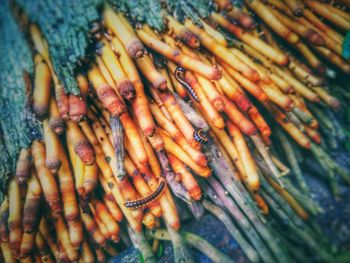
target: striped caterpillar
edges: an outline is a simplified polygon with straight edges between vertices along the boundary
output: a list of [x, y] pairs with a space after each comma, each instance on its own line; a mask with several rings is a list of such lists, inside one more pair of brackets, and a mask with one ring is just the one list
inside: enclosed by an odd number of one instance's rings
[[125, 202], [124, 205], [127, 208], [132, 209], [136, 209], [142, 207], [143, 207], [156, 200], [160, 197], [164, 190], [166, 185], [164, 180], [161, 180], [156, 190], [147, 196], [144, 197], [136, 200], [130, 201]]
[[185, 71], [186, 71], [185, 69], [181, 67], [177, 67], [175, 70], [174, 75], [177, 81], [181, 83], [186, 89], [190, 94], [195, 101], [199, 103], [200, 101], [196, 93], [192, 87], [184, 80]]
[[196, 141], [201, 144], [204, 145], [207, 143], [208, 139], [206, 135], [203, 131], [204, 130], [198, 129], [197, 128], [194, 132], [193, 136]]

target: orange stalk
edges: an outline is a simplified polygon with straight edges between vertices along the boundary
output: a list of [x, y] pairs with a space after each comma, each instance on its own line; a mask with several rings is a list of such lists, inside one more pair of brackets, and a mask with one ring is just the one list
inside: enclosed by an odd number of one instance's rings
[[344, 73], [349, 74], [350, 72], [350, 63], [345, 60], [340, 56], [334, 52], [326, 48], [321, 47], [317, 47], [315, 48], [318, 53], [331, 63], [333, 64], [342, 70]]
[[[126, 170], [129, 176], [132, 180], [132, 182], [134, 186], [142, 198], [143, 197], [150, 195], [152, 192], [148, 185], [130, 158], [130, 157], [126, 156], [124, 162]], [[157, 217], [161, 217], [161, 207], [160, 207], [158, 202], [156, 201], [147, 205], [149, 208], [151, 213]]]
[[201, 176], [206, 177], [207, 177], [211, 175], [211, 171], [206, 165], [205, 167], [197, 165], [188, 155], [182, 148], [178, 145], [163, 131], [160, 132], [164, 142], [164, 144], [166, 151], [172, 154], [182, 161], [184, 163], [190, 167], [194, 172]]
[[246, 5], [256, 13], [273, 31], [284, 39], [288, 42], [292, 44], [296, 44], [299, 40], [299, 37], [279, 21], [269, 9], [266, 5], [265, 5], [259, 0], [255, 0], [251, 1], [245, 1]]
[[238, 153], [240, 157], [241, 162], [245, 171], [243, 178], [246, 183], [251, 190], [256, 191], [260, 188], [260, 182], [258, 173], [256, 167], [256, 165], [244, 138], [239, 128], [229, 121], [227, 121], [227, 125], [228, 131], [231, 136], [236, 147]]
[[328, 7], [328, 5], [320, 3], [316, 1], [309, 1], [309, 0], [304, 2], [309, 7], [317, 14], [323, 17], [339, 28], [344, 31], [346, 31], [350, 29], [350, 21], [334, 12], [331, 11]]
[[[236, 148], [233, 142], [225, 130], [220, 130], [216, 128], [209, 122], [208, 123], [213, 133], [214, 133], [218, 140], [224, 148], [231, 159], [233, 164], [235, 165], [241, 175], [244, 175], [245, 172]], [[207, 116], [204, 114], [203, 116], [207, 119]]]
[[185, 77], [186, 81], [193, 89], [196, 93], [198, 97], [199, 101], [198, 105], [199, 104], [203, 111], [205, 111], [208, 116], [208, 117], [218, 129], [223, 129], [225, 125], [224, 122], [223, 118], [221, 117], [219, 113], [210, 102], [206, 95], [205, 94], [202, 88], [199, 84], [196, 78], [191, 72], [187, 71], [186, 70]]
[[93, 199], [92, 201], [94, 208], [95, 212], [95, 216], [97, 216], [104, 224], [108, 230], [112, 235], [112, 237], [111, 235], [112, 240], [117, 241], [119, 240], [119, 235], [120, 229], [118, 223], [114, 220], [112, 216], [109, 212], [107, 208], [104, 204], [104, 203], [97, 199]]
[[316, 46], [323, 46], [325, 43], [325, 41], [321, 35], [316, 31], [313, 28], [307, 27], [297, 21], [292, 19], [286, 15], [276, 10], [277, 9], [270, 8], [270, 10], [284, 25], [304, 39], [310, 43]]
[[270, 59], [274, 62], [280, 65], [287, 65], [289, 61], [288, 56], [270, 46], [260, 39], [254, 36], [250, 33], [245, 31], [237, 26], [231, 23], [221, 15], [217, 13], [212, 13], [211, 16], [214, 20], [227, 30], [233, 34], [238, 38], [244, 42], [254, 47], [258, 51], [262, 54]]
[[11, 180], [9, 186], [8, 193], [9, 199], [9, 212], [8, 219], [9, 239], [9, 243], [11, 250], [15, 257], [18, 257], [20, 253], [21, 240], [22, 236], [22, 224], [21, 226], [22, 219], [21, 202], [20, 191], [20, 187], [15, 180]]
[[95, 158], [95, 154], [91, 145], [77, 124], [71, 121], [66, 121], [67, 127], [66, 131], [67, 135], [67, 142], [72, 145], [72, 146], [74, 150], [81, 160], [85, 165], [91, 165], [95, 162], [96, 156]]
[[47, 120], [46, 118], [43, 122], [43, 129], [45, 144], [46, 155], [46, 159], [45, 163], [47, 168], [49, 169], [51, 173], [56, 174], [59, 169], [61, 165], [61, 159], [59, 155], [59, 148], [58, 148], [60, 143], [59, 138], [55, 132], [50, 128]]
[[107, 27], [118, 37], [123, 44], [126, 49], [128, 53], [132, 58], [136, 58], [141, 57], [145, 54], [145, 50], [140, 40], [132, 33], [130, 29], [131, 25], [125, 23], [128, 23], [126, 19], [122, 20], [119, 15], [114, 12], [110, 6], [107, 6], [104, 10], [103, 17]]
[[131, 105], [139, 125], [142, 131], [145, 136], [152, 136], [155, 130], [155, 125], [150, 112], [148, 105], [148, 101], [146, 97], [144, 92], [144, 88], [136, 67], [133, 61], [126, 51], [122, 44], [118, 39], [114, 37], [111, 42], [115, 50], [115, 51], [119, 53], [119, 59], [127, 76], [132, 82], [134, 86], [136, 94], [135, 93], [135, 98]]
[[48, 223], [46, 219], [47, 218], [43, 216], [40, 221], [38, 234], [40, 232], [41, 236], [42, 235], [50, 249], [52, 253], [56, 260], [59, 260], [59, 254], [58, 247], [56, 243], [56, 241], [52, 236], [52, 232], [49, 228]]
[[309, 149], [311, 145], [309, 140], [289, 119], [278, 109], [273, 105], [265, 105], [265, 106], [273, 116], [277, 123], [279, 123], [282, 127], [299, 145], [304, 148]]
[[43, 59], [40, 55], [36, 55], [35, 60], [35, 78], [34, 82], [33, 103], [33, 111], [37, 117], [37, 118], [41, 120], [47, 117], [48, 113], [51, 94], [51, 74], [50, 69], [47, 64], [43, 60]]
[[103, 197], [103, 201], [111, 215], [112, 215], [115, 221], [120, 222], [121, 222], [123, 218], [123, 214], [121, 210], [116, 202], [114, 197], [112, 194], [108, 194], [106, 193]]
[[49, 117], [49, 124], [51, 128], [56, 134], [61, 135], [64, 131], [65, 125], [64, 121], [60, 115], [57, 104], [56, 99], [53, 97], [55, 96], [51, 96], [50, 104]]
[[85, 228], [89, 234], [92, 238], [95, 243], [102, 247], [105, 246], [106, 242], [106, 238], [101, 232], [96, 224], [94, 220], [90, 215], [85, 213], [81, 213], [82, 222], [84, 223]]
[[165, 90], [167, 89], [167, 85], [166, 80], [163, 75], [161, 75], [159, 71], [156, 69], [154, 64], [152, 60], [149, 55], [144, 55], [144, 56], [135, 60], [138, 67], [143, 74], [146, 78], [152, 85], [152, 86], [161, 90]]
[[253, 135], [257, 132], [255, 127], [253, 123], [241, 113], [235, 105], [230, 101], [226, 98], [225, 99], [225, 113], [232, 122], [239, 127], [242, 132], [247, 135]]
[[242, 27], [248, 30], [255, 28], [255, 23], [252, 17], [247, 14], [240, 9], [240, 8], [233, 6], [232, 11], [231, 9], [228, 13], [227, 11], [227, 16], [238, 22]]
[[315, 25], [315, 27], [322, 31], [328, 36], [332, 38], [334, 40], [341, 44], [343, 41], [343, 36], [331, 27], [326, 24], [317, 17], [311, 10], [305, 9], [304, 10], [304, 17], [314, 25]]
[[20, 184], [22, 184], [26, 182], [30, 176], [31, 158], [31, 152], [30, 148], [22, 148], [20, 151], [18, 158], [17, 164], [16, 165], [15, 180]]
[[260, 132], [265, 141], [266, 141], [265, 139], [269, 138], [271, 134], [271, 130], [269, 126], [261, 114], [255, 106], [252, 106], [247, 112], [250, 118], [254, 123], [257, 128]]
[[169, 120], [164, 116], [158, 106], [153, 103], [150, 104], [150, 105], [152, 113], [158, 124], [170, 134], [173, 140], [183, 148], [187, 153], [198, 165], [203, 166], [207, 165], [207, 161], [204, 155], [199, 151], [191, 147], [183, 136], [178, 128]]
[[122, 210], [123, 214], [134, 231], [140, 232], [142, 228], [141, 227], [142, 213], [140, 213], [140, 210], [130, 210], [125, 207], [124, 204], [126, 200], [124, 198], [121, 193], [121, 190], [117, 183], [114, 179], [108, 181], [102, 177], [99, 177], [99, 179], [103, 189], [104, 189], [105, 193], [113, 195], [117, 203], [121, 210]]
[[267, 96], [261, 88], [256, 84], [252, 82], [247, 78], [246, 78], [233, 68], [231, 67], [220, 59], [219, 58], [220, 63], [230, 76], [234, 79], [246, 90], [258, 100], [261, 101], [266, 101], [268, 100]]
[[175, 90], [178, 95], [183, 99], [187, 97], [187, 92], [186, 90], [181, 83], [178, 82], [175, 77], [174, 74], [177, 67], [177, 65], [171, 61], [168, 61], [167, 63], [167, 67], [170, 73], [170, 77]]
[[86, 263], [93, 263], [95, 262], [95, 258], [91, 248], [90, 247], [87, 241], [84, 241], [81, 248], [81, 254], [79, 262], [80, 261]]
[[80, 95], [76, 95], [72, 94], [69, 95], [69, 115], [71, 120], [75, 122], [79, 122], [86, 116], [87, 112], [87, 106], [86, 97], [89, 91], [89, 85], [87, 80], [86, 77], [81, 74], [79, 74], [76, 79], [77, 79], [78, 86], [80, 90]]
[[62, 145], [60, 143], [59, 148], [59, 152], [61, 157], [62, 163], [57, 176], [63, 204], [64, 216], [66, 222], [68, 227], [71, 244], [75, 247], [79, 247], [83, 241], [83, 232], [82, 223], [80, 217], [78, 202], [76, 196], [74, 182], [68, 159]]
[[65, 224], [64, 220], [61, 216], [57, 216], [59, 217], [56, 217], [55, 226], [57, 237], [58, 242], [59, 246], [62, 246], [67, 254], [69, 260], [71, 261], [75, 261], [79, 259], [79, 255], [78, 251], [79, 247], [74, 247], [71, 242], [70, 238], [69, 233]]
[[4, 260], [5, 263], [11, 263], [16, 262], [16, 260], [14, 256], [11, 251], [11, 249], [9, 243], [6, 241], [1, 241], [0, 244], [2, 252], [2, 256]]
[[138, 129], [128, 112], [124, 113], [120, 116], [120, 120], [123, 126], [125, 132], [125, 136], [129, 139], [131, 145], [135, 152], [137, 156], [139, 161], [142, 163], [147, 163], [148, 161], [148, 157], [143, 145], [140, 134], [138, 133]]
[[312, 87], [312, 89], [321, 99], [324, 102], [329, 106], [335, 109], [339, 109], [340, 105], [340, 101], [335, 97], [329, 94], [327, 90], [325, 88], [319, 87]]
[[8, 224], [9, 208], [9, 202], [8, 197], [9, 196], [5, 195], [0, 207], [0, 243], [4, 242], [8, 242], [9, 234]]
[[275, 67], [274, 69], [277, 73], [279, 75], [292, 85], [295, 91], [302, 96], [307, 99], [313, 102], [317, 102], [320, 100], [319, 99], [316, 93], [295, 78], [288, 72], [282, 70], [281, 68]]
[[182, 41], [187, 45], [192, 48], [198, 48], [200, 44], [197, 36], [191, 31], [181, 24], [175, 19], [171, 16], [169, 15], [165, 18], [167, 18], [167, 27], [169, 31], [169, 33], [174, 34], [175, 34], [176, 38], [180, 39]]
[[135, 90], [133, 85], [131, 81], [127, 78], [121, 65], [121, 64], [116, 55], [111, 48], [108, 42], [104, 39], [99, 43], [103, 44], [100, 50], [100, 55], [104, 63], [108, 69], [116, 84], [117, 90], [121, 97], [122, 96], [125, 100], [130, 100], [134, 99], [135, 94]]
[[250, 100], [236, 81], [230, 76], [229, 76], [227, 72], [223, 69], [223, 77], [218, 81], [221, 89], [227, 98], [231, 100], [244, 112], [248, 110], [252, 105]]
[[180, 175], [181, 181], [184, 186], [190, 194], [193, 199], [196, 200], [200, 200], [202, 193], [201, 189], [193, 175], [187, 170], [185, 165], [178, 159], [173, 155], [172, 154], [168, 154], [169, 161], [174, 172]]
[[176, 125], [180, 130], [188, 142], [193, 148], [198, 149], [199, 149], [199, 145], [197, 141], [193, 138], [194, 131], [195, 131], [193, 127], [186, 117], [185, 116], [181, 108], [178, 104], [175, 97], [171, 93], [167, 93], [163, 92], [165, 93], [159, 93], [161, 99], [168, 111]]
[[200, 61], [189, 57], [185, 55], [178, 49], [172, 47], [168, 45], [162, 41], [153, 37], [145, 32], [145, 31], [141, 29], [136, 31], [141, 40], [148, 46], [159, 53], [178, 64], [180, 66], [198, 73], [207, 78], [211, 80], [215, 80], [220, 79], [221, 75], [217, 68], [208, 66]]
[[98, 182], [98, 171], [99, 169], [97, 164], [95, 162], [93, 165], [89, 166], [85, 165], [84, 168], [84, 173], [83, 178], [84, 178], [83, 183], [84, 193], [88, 198], [96, 187]]
[[291, 99], [285, 94], [276, 86], [273, 83], [271, 84], [260, 83], [259, 87], [260, 86], [268, 97], [270, 101], [274, 103], [284, 109], [288, 111], [293, 107], [293, 103]]
[[259, 81], [259, 76], [257, 72], [253, 69], [244, 63], [233, 54], [229, 52], [227, 48], [221, 45], [213, 38], [203, 30], [194, 25], [190, 20], [186, 20], [184, 25], [197, 34], [200, 38], [201, 43], [216, 56], [223, 60], [237, 71], [242, 73], [246, 77], [255, 83], [258, 79]]
[[51, 211], [54, 215], [58, 215], [62, 213], [62, 206], [59, 192], [54, 175], [50, 172], [46, 166], [45, 162], [45, 158], [46, 154], [44, 145], [39, 141], [35, 140], [32, 144], [32, 152], [34, 161], [34, 165], [36, 169], [38, 179], [39, 179], [46, 201], [51, 209]]
[[305, 125], [304, 127], [305, 129], [306, 134], [315, 142], [318, 144], [322, 143], [321, 142], [321, 136], [317, 130]]
[[37, 225], [37, 223], [40, 218], [38, 218], [38, 214], [42, 192], [42, 189], [33, 168], [31, 175], [31, 176], [28, 181], [28, 187], [24, 205], [23, 210], [22, 228], [24, 233], [29, 233], [34, 232], [35, 228]]
[[103, 104], [106, 109], [114, 116], [118, 117], [121, 114], [126, 111], [126, 107], [110, 85], [108, 85], [98, 69], [95, 65], [93, 65], [88, 72], [88, 77], [92, 84], [92, 85], [96, 91], [97, 95]]
[[53, 262], [53, 260], [51, 257], [49, 250], [45, 241], [44, 238], [40, 232], [37, 232], [35, 235], [35, 247], [38, 252], [40, 256], [42, 261], [45, 262]]

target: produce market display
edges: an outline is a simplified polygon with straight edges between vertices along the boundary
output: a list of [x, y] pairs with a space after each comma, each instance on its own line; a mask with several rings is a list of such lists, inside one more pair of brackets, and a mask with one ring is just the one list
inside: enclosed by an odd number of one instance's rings
[[204, 254], [213, 262], [233, 262], [231, 258], [208, 240], [181, 227], [188, 221], [195, 221], [207, 213], [218, 219], [240, 247], [248, 262], [347, 262], [345, 252], [328, 238], [316, 220], [324, 211], [311, 192], [305, 174], [307, 170], [327, 183], [336, 200], [342, 199], [341, 187], [350, 184], [349, 165], [340, 163], [331, 153], [335, 150], [349, 151], [350, 47], [350, 4], [349, 0], [327, 1], [295, 0], [248, 0], [244, 1], [222, 0], [164, 0], [115, 0], [53, 1], [5, 0], [0, 3], [0, 201], [0, 262], [106, 262], [132, 245], [140, 252], [140, 262], [160, 262], [163, 242], [172, 242], [174, 262], [194, 262], [190, 247]]

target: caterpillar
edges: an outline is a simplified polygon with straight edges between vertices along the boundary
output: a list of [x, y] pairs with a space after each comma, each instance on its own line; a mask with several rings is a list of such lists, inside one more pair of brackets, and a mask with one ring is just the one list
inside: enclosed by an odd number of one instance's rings
[[200, 129], [196, 129], [194, 132], [193, 136], [196, 141], [201, 144], [204, 145], [206, 144], [208, 140], [207, 135], [203, 132], [204, 131]]
[[166, 184], [164, 180], [161, 180], [156, 190], [147, 196], [144, 197], [140, 199], [125, 202], [124, 205], [125, 207], [131, 209], [135, 209], [146, 206], [147, 205], [152, 202], [153, 202], [159, 198], [163, 192], [165, 188]]
[[192, 87], [184, 80], [185, 71], [186, 71], [185, 69], [181, 67], [177, 67], [175, 70], [174, 75], [177, 81], [181, 83], [186, 89], [190, 94], [195, 101], [199, 103], [200, 101], [196, 93]]

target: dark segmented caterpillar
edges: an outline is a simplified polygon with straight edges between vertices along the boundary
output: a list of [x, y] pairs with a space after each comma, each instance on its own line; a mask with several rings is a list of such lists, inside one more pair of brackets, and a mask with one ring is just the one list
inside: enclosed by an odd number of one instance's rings
[[206, 144], [208, 140], [207, 135], [203, 132], [204, 131], [200, 129], [196, 129], [194, 132], [193, 136], [196, 141], [201, 144], [204, 145]]
[[174, 75], [177, 81], [181, 83], [186, 89], [190, 94], [195, 101], [199, 103], [200, 101], [195, 91], [184, 79], [185, 71], [186, 71], [185, 69], [181, 67], [177, 67], [175, 70]]
[[127, 208], [132, 209], [136, 209], [142, 207], [143, 207], [156, 200], [160, 197], [163, 192], [165, 188], [166, 184], [164, 180], [161, 180], [156, 190], [147, 196], [144, 197], [140, 199], [125, 202], [124, 205]]

